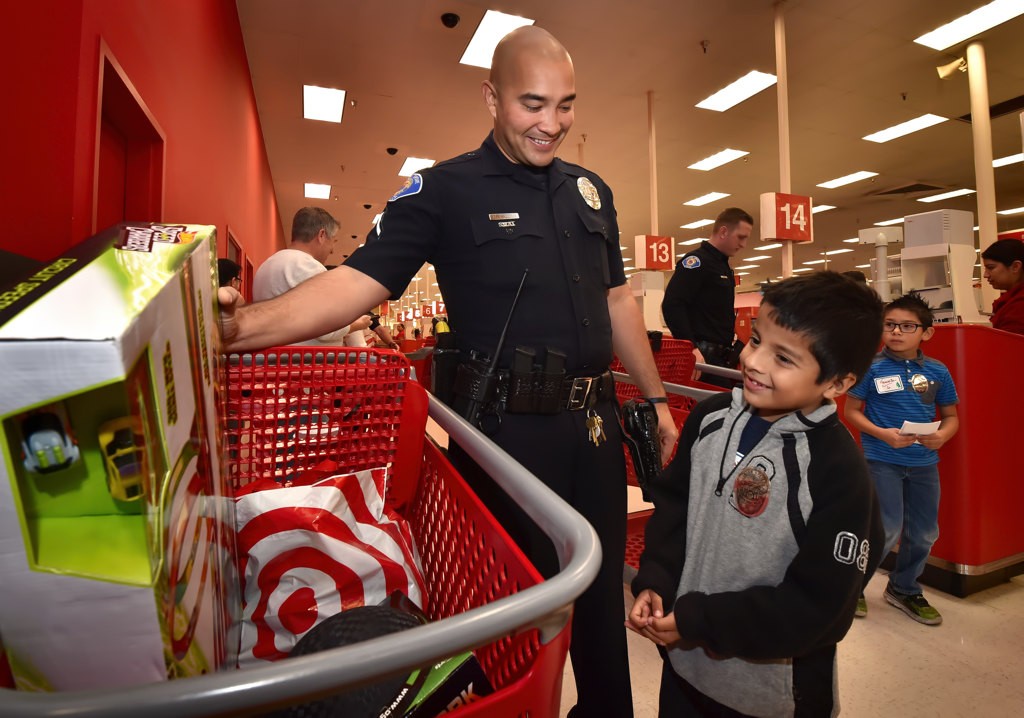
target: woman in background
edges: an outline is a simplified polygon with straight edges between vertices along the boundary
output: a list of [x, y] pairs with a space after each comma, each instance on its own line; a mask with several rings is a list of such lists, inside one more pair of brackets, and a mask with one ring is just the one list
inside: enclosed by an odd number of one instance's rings
[[981, 253], [984, 277], [994, 289], [1005, 291], [1002, 295], [994, 301], [991, 322], [994, 328], [1024, 335], [1024, 242], [1014, 239], [997, 240]]

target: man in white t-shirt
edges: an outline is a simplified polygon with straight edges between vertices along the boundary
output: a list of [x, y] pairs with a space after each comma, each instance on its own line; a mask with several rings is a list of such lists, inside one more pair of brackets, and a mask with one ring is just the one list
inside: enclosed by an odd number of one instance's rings
[[[324, 209], [317, 207], [304, 207], [296, 213], [293, 220], [290, 247], [279, 251], [267, 259], [256, 272], [253, 281], [253, 299], [258, 302], [273, 298], [291, 289], [308, 279], [327, 270], [323, 263], [328, 259], [339, 229], [339, 222]], [[370, 326], [371, 318], [367, 315], [347, 326], [300, 344], [338, 346], [346, 343], [346, 337], [351, 332], [353, 336], [362, 339], [362, 331]]]

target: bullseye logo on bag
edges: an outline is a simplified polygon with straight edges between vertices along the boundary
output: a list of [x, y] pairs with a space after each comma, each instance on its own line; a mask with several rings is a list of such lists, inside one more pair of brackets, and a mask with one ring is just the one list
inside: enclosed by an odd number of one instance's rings
[[330, 477], [311, 486], [296, 486], [255, 491], [236, 499], [237, 537], [244, 579], [243, 617], [239, 664], [283, 658], [306, 632], [327, 618], [351, 607], [378, 604], [396, 590], [422, 606], [423, 580], [409, 527], [401, 518], [385, 510], [383, 499], [386, 469], [376, 469]]

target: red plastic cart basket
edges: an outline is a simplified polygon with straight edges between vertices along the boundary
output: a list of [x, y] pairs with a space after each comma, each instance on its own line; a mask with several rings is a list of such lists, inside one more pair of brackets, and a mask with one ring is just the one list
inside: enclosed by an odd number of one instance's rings
[[[393, 352], [342, 348], [282, 347], [259, 353], [228, 356], [221, 369], [221, 403], [228, 474], [236, 487], [258, 478], [285, 478], [330, 457], [352, 470], [390, 464], [394, 479], [387, 492], [410, 523], [421, 555], [427, 589], [426, 609], [434, 623], [364, 642], [270, 665], [112, 691], [83, 691], [48, 694], [0, 693], [0, 716], [174, 716], [243, 715], [339, 692], [473, 649], [496, 692], [450, 714], [513, 718], [557, 716], [568, 641], [570, 606], [596, 576], [601, 555], [597, 536], [586, 521], [510, 457], [412, 380], [408, 359]], [[452, 467], [437, 446], [423, 437], [429, 401], [429, 414], [545, 529], [558, 549], [562, 571], [545, 582]]]

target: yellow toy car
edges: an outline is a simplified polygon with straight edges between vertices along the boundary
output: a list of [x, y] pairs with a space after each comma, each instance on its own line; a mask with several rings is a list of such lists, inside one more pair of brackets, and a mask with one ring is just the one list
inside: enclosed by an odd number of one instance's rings
[[146, 468], [146, 461], [141, 423], [138, 418], [129, 416], [116, 418], [101, 425], [99, 429], [99, 444], [106, 468], [108, 489], [113, 498], [122, 501], [136, 501], [144, 495], [144, 479]]

